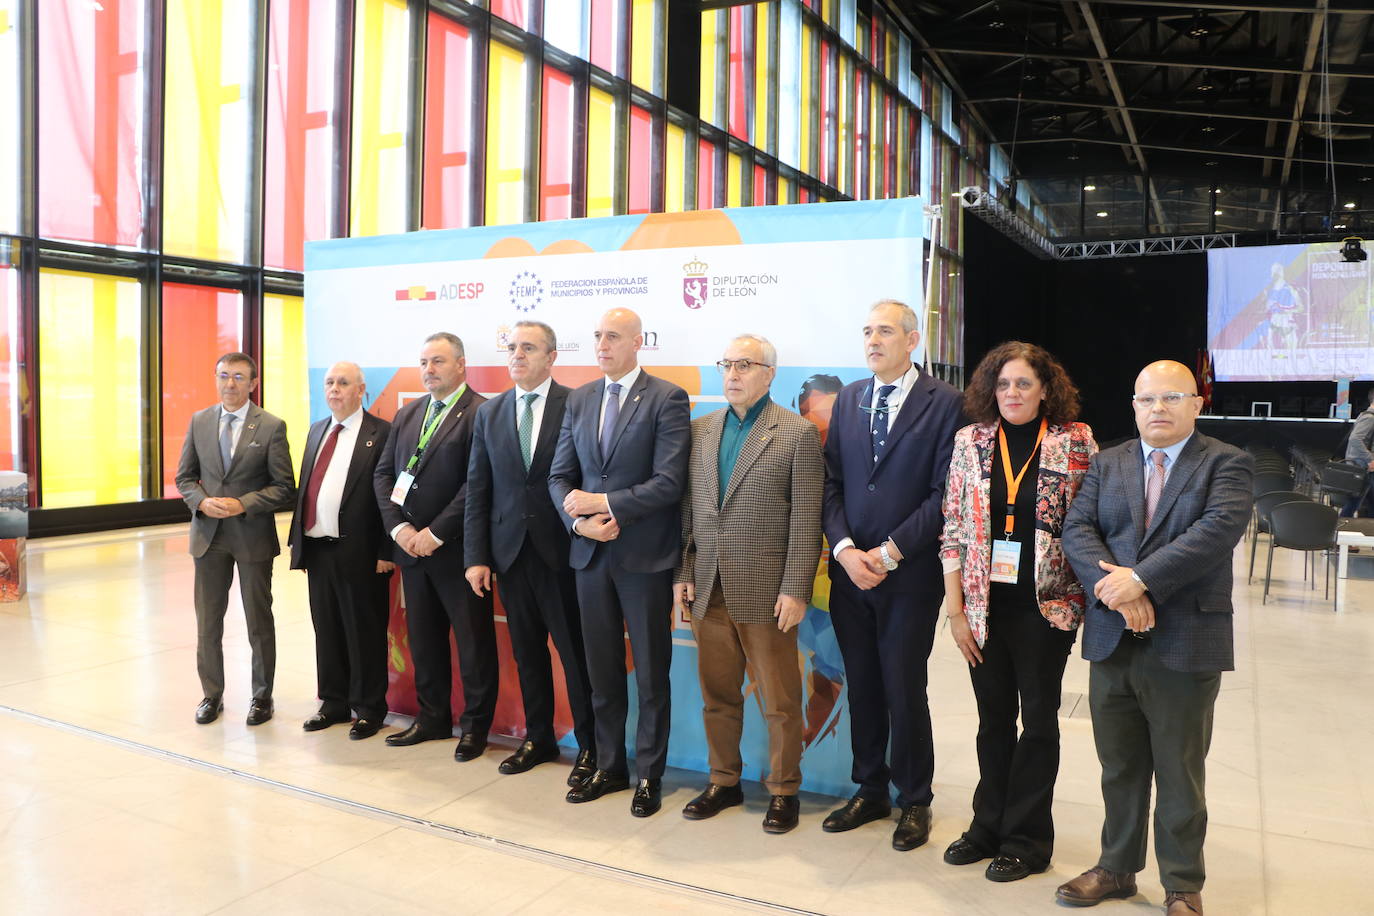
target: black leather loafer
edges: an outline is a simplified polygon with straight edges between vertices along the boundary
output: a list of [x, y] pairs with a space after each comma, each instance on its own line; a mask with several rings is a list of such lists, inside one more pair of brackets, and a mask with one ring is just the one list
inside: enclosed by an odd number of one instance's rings
[[195, 720], [197, 724], [209, 724], [216, 720], [223, 710], [222, 700], [218, 698], [204, 698], [198, 706], [195, 713]]
[[501, 762], [498, 767], [499, 772], [506, 775], [513, 775], [523, 773], [540, 764], [559, 759], [559, 750], [557, 746], [549, 747], [539, 747], [532, 741], [527, 740], [511, 755]]
[[454, 754], [455, 760], [459, 762], [467, 762], [481, 757], [487, 747], [487, 736], [469, 732], [461, 735]]
[[361, 740], [375, 735], [380, 729], [383, 723], [382, 719], [359, 718], [353, 724], [349, 732], [349, 736], [350, 740]]
[[697, 820], [706, 819], [714, 816], [727, 807], [737, 806], [743, 804], [743, 795], [741, 787], [737, 784], [732, 786], [722, 786], [712, 783], [701, 793], [684, 807], [682, 813], [685, 818]]
[[913, 805], [904, 808], [892, 838], [892, 847], [899, 851], [909, 851], [925, 844], [929, 837], [931, 822], [931, 810], [929, 806]]
[[961, 866], [971, 864], [989, 858], [989, 854], [983, 852], [963, 835], [962, 835], [949, 845], [943, 855], [944, 862], [951, 865]]
[[592, 776], [596, 769], [596, 757], [594, 751], [587, 749], [580, 749], [567, 779], [567, 785], [571, 787], [579, 786]]
[[614, 774], [598, 769], [585, 781], [569, 790], [566, 796], [567, 802], [576, 804], [593, 801], [607, 794], [625, 790], [629, 788], [628, 774]]
[[416, 723], [401, 732], [387, 736], [385, 740], [386, 745], [396, 747], [412, 746], [425, 741], [446, 739], [452, 737], [451, 731], [447, 733], [434, 729], [427, 729]]
[[889, 817], [891, 813], [891, 805], [887, 802], [874, 800], [856, 795], [845, 805], [829, 814], [823, 822], [822, 829], [827, 832], [842, 832], [854, 829], [867, 823]]
[[642, 818], [650, 816], [658, 812], [661, 808], [661, 779], [653, 778], [651, 779], [641, 779], [635, 790], [631, 804], [631, 812], [633, 816]]
[[274, 713], [274, 702], [269, 698], [267, 699], [255, 699], [251, 701], [248, 714], [246, 718], [246, 724], [250, 726], [260, 725], [270, 720]]
[[304, 731], [311, 732], [322, 730], [337, 724], [343, 724], [352, 721], [352, 716], [347, 714], [340, 716], [327, 714], [323, 711], [319, 711], [306, 720], [302, 726]]
[[795, 795], [787, 796], [773, 795], [763, 821], [763, 830], [768, 833], [775, 834], [780, 834], [788, 832], [797, 826], [799, 819], [799, 800]]
[[1035, 867], [1019, 857], [1004, 854], [1000, 854], [991, 861], [985, 870], [985, 875], [988, 880], [996, 882], [1009, 882], [1022, 879], [1032, 874], [1037, 874], [1046, 870], [1047, 866]]

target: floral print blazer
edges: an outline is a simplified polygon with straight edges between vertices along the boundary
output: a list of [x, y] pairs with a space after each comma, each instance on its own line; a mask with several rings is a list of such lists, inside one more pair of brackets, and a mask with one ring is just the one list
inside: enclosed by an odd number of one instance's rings
[[[1085, 608], [1085, 593], [1063, 553], [1061, 541], [1063, 520], [1098, 448], [1088, 425], [1076, 422], [1049, 426], [1041, 446], [1035, 505], [1034, 580], [1040, 611], [1050, 624], [1064, 631], [1077, 628]], [[941, 557], [945, 570], [960, 569], [965, 612], [978, 645], [983, 646], [988, 634], [988, 608], [993, 520], [990, 508], [990, 479], [997, 447], [997, 425], [974, 425], [964, 427], [956, 435], [945, 494]]]

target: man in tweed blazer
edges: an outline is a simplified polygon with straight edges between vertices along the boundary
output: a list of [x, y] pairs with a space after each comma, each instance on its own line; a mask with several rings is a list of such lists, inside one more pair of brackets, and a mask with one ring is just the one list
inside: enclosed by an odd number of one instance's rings
[[1090, 595], [1084, 619], [1083, 655], [1091, 664], [1089, 700], [1102, 777], [1105, 816], [1099, 865], [1057, 889], [1060, 902], [1080, 906], [1136, 894], [1135, 873], [1144, 868], [1152, 780], [1158, 791], [1154, 815], [1155, 848], [1169, 916], [1202, 914], [1203, 849], [1206, 827], [1205, 762], [1222, 671], [1232, 670], [1232, 552], [1250, 518], [1253, 462], [1245, 452], [1194, 431], [1201, 404], [1190, 369], [1178, 362], [1160, 361], [1147, 366], [1137, 378], [1133, 402], [1140, 438], [1101, 452], [1094, 460], [1063, 527], [1065, 554]]
[[710, 769], [710, 785], [682, 811], [690, 819], [705, 819], [742, 802], [740, 742], [745, 705], [740, 691], [747, 666], [760, 697], [768, 727], [770, 766], [766, 785], [773, 796], [762, 826], [769, 833], [784, 833], [797, 825], [803, 726], [801, 677], [797, 659], [797, 630], [812, 594], [815, 566], [821, 543], [820, 518], [825, 468], [816, 426], [772, 402], [767, 394], [778, 364], [774, 347], [764, 338], [746, 334], [731, 341], [720, 364], [728, 407], [693, 421], [687, 491], [682, 504], [683, 552], [674, 582], [677, 606], [690, 608], [696, 641]]

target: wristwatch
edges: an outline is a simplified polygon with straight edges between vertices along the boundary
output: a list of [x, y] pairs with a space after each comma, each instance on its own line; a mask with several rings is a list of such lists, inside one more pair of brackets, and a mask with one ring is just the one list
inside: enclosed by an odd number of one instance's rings
[[879, 549], [881, 559], [885, 569], [889, 572], [896, 570], [899, 564], [890, 554], [885, 540]]

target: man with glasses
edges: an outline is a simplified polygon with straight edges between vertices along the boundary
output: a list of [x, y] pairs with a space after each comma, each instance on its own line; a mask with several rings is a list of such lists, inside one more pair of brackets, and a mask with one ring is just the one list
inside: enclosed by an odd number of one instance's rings
[[1154, 817], [1156, 854], [1168, 916], [1202, 914], [1203, 846], [1206, 830], [1205, 765], [1222, 671], [1233, 670], [1232, 553], [1251, 516], [1253, 463], [1247, 453], [1194, 430], [1202, 404], [1190, 369], [1168, 359], [1147, 365], [1138, 376], [1132, 401], [1140, 437], [1098, 453], [1066, 518], [1063, 533], [1064, 552], [1090, 595], [1083, 623], [1083, 654], [1091, 663], [1089, 697], [1105, 810], [1098, 864], [1056, 891], [1061, 904], [1084, 906], [1136, 894], [1135, 873], [1144, 868], [1152, 781], [1157, 789]]
[[256, 362], [246, 353], [234, 352], [220, 357], [214, 373], [221, 404], [195, 412], [188, 427], [176, 474], [176, 486], [191, 511], [190, 552], [195, 559], [194, 603], [197, 621], [197, 666], [204, 696], [194, 715], [198, 724], [213, 723], [222, 710], [225, 685], [222, 638], [231, 584], [237, 567], [252, 659], [252, 695], [246, 724], [256, 727], [272, 718], [275, 640], [271, 587], [273, 558], [280, 553], [274, 512], [289, 507], [296, 491], [285, 423], [248, 400], [259, 384]]
[[763, 337], [743, 335], [731, 341], [718, 365], [728, 406], [693, 421], [687, 492], [682, 503], [684, 549], [675, 578], [675, 604], [690, 611], [696, 643], [710, 771], [708, 787], [682, 810], [687, 819], [705, 819], [742, 802], [740, 745], [745, 705], [740, 689], [747, 669], [768, 726], [770, 804], [762, 826], [767, 833], [786, 833], [798, 823], [803, 724], [802, 691], [796, 631], [811, 598], [820, 539], [820, 510], [825, 474], [817, 426], [774, 403], [768, 395], [777, 362], [775, 347]]

